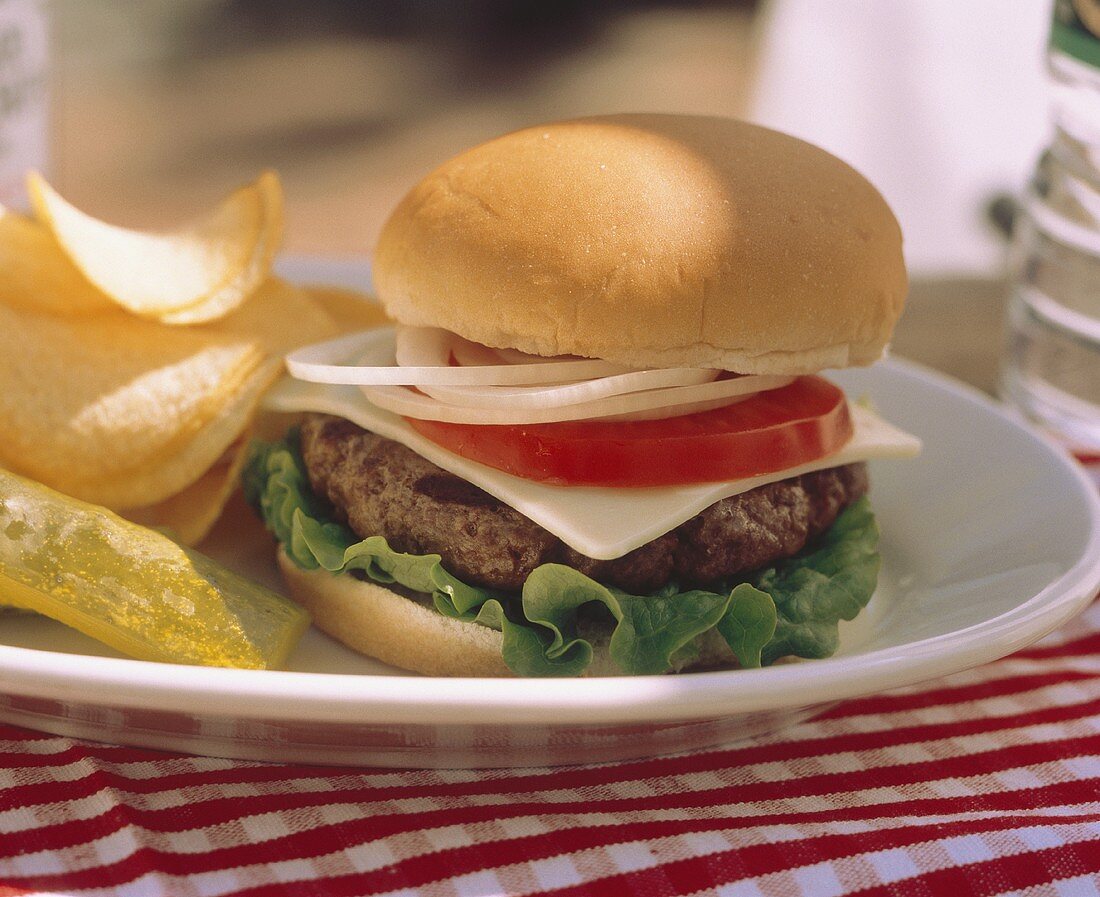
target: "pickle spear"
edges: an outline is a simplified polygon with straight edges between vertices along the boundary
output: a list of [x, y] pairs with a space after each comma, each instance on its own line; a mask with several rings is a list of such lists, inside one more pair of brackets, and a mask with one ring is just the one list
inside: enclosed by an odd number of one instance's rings
[[279, 667], [310, 622], [306, 612], [289, 600], [218, 565], [214, 560], [184, 548], [160, 533], [128, 521], [105, 509], [69, 497], [0, 469], [0, 602], [49, 616], [125, 654], [140, 659], [175, 663], [244, 668]]

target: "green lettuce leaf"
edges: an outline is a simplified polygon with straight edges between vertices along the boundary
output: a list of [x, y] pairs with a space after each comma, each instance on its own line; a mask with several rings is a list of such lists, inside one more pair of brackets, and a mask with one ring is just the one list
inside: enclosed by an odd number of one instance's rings
[[831, 657], [838, 645], [838, 620], [852, 620], [865, 607], [876, 585], [881, 559], [877, 552], [878, 528], [867, 499], [863, 499], [846, 509], [810, 550], [760, 573], [755, 579], [755, 586], [770, 595], [776, 605], [777, 621], [774, 636], [762, 649], [762, 663], [768, 664], [781, 657], [790, 655], [807, 658]]
[[746, 582], [730, 583], [720, 591], [664, 589], [652, 595], [638, 596], [600, 584], [567, 565], [545, 564], [532, 571], [519, 595], [508, 595], [462, 582], [442, 568], [440, 555], [414, 555], [393, 551], [381, 535], [360, 539], [346, 526], [334, 520], [329, 506], [312, 493], [298, 449], [298, 435], [292, 431], [282, 443], [254, 444], [242, 478], [246, 497], [296, 564], [305, 569], [322, 568], [334, 573], [355, 571], [381, 584], [396, 584], [429, 597], [438, 613], [501, 631], [504, 663], [520, 676], [578, 676], [588, 668], [595, 648], [589, 637], [592, 628], [611, 631], [607, 646], [612, 662], [625, 674], [655, 674], [679, 667], [697, 653], [699, 640], [712, 629], [722, 637], [742, 667], [759, 667], [786, 656], [817, 658], [832, 655], [838, 643], [838, 621], [851, 619], [868, 603], [878, 575], [877, 528], [866, 499], [851, 505], [808, 551], [756, 573]]
[[777, 608], [774, 600], [769, 593], [756, 588], [748, 583], [741, 583], [734, 587], [731, 593], [730, 608], [717, 624], [717, 628], [738, 659], [741, 666], [748, 668], [762, 666], [762, 650], [772, 641], [777, 627]]

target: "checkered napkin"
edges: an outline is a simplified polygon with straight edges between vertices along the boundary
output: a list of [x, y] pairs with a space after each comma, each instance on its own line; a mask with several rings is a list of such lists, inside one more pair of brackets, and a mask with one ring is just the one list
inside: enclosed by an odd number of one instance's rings
[[573, 768], [478, 771], [339, 770], [186, 757], [92, 744], [0, 726], [0, 896], [38, 894], [192, 897], [211, 895], [570, 895], [916, 895], [1100, 894], [1100, 607], [1099, 603], [1033, 648], [987, 666], [926, 684], [840, 705], [816, 721], [730, 748], [658, 759]]

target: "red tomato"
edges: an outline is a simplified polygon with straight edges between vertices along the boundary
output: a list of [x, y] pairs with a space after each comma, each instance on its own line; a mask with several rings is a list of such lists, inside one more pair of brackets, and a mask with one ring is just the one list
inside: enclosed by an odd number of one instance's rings
[[842, 390], [822, 378], [807, 375], [783, 387], [722, 408], [659, 420], [633, 421], [582, 421], [521, 425], [475, 425], [408, 419], [409, 424], [424, 436], [462, 456], [518, 476], [551, 484], [632, 487], [701, 483], [748, 477], [794, 467], [836, 452], [851, 438], [853, 428]]

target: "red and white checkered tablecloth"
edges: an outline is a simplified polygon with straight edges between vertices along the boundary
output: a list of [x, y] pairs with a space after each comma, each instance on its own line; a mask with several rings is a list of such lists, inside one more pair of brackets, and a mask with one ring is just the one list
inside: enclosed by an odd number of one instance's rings
[[0, 726], [0, 897], [30, 894], [153, 897], [400, 895], [410, 897], [488, 897], [492, 895], [722, 895], [726, 897], [821, 897], [856, 894], [866, 897], [973, 897], [1100, 894], [1100, 604], [1097, 600], [1086, 612], [1027, 651], [941, 680], [845, 703], [813, 721], [727, 749], [583, 767], [476, 771], [356, 771], [200, 758], [89, 743]]
[[734, 747], [666, 758], [581, 767], [480, 771], [404, 771], [315, 768], [177, 756], [95, 744], [0, 726], [0, 896], [32, 894], [206, 897], [210, 895], [575, 895], [915, 895], [1083, 895], [1100, 893], [1100, 601], [1035, 647], [998, 662], [934, 682], [843, 704], [815, 721]]

